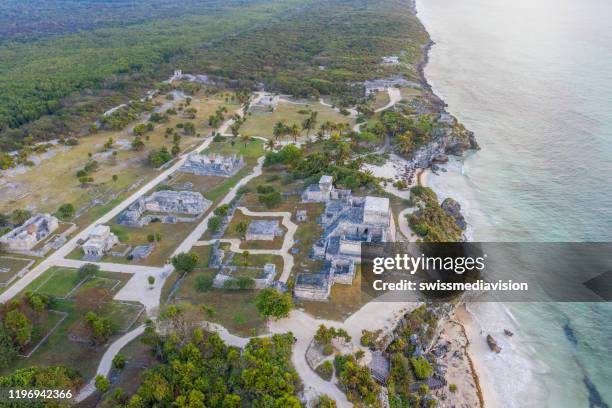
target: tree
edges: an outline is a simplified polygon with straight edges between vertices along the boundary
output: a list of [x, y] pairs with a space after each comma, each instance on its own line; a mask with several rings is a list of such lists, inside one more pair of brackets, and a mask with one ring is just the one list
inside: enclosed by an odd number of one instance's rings
[[8, 312], [4, 318], [4, 326], [7, 332], [14, 340], [20, 348], [25, 346], [30, 343], [33, 329], [33, 326], [25, 314], [16, 309], [15, 309]]
[[243, 240], [245, 236], [248, 229], [248, 225], [245, 221], [241, 221], [236, 225], [235, 230], [236, 232]]
[[193, 253], [180, 253], [172, 258], [171, 262], [174, 267], [179, 271], [183, 273], [189, 273], [193, 271], [197, 265], [199, 260], [197, 254]]
[[208, 219], [207, 225], [209, 229], [213, 232], [218, 232], [221, 226], [221, 217], [219, 216], [213, 216]]
[[242, 252], [243, 258], [243, 262], [244, 266], [248, 266], [248, 261], [250, 254], [251, 253], [247, 250], [246, 250]]
[[100, 269], [98, 265], [93, 264], [89, 263], [87, 263], [83, 265], [78, 269], [78, 280], [82, 280], [86, 278], [93, 277], [97, 275]]
[[223, 204], [216, 208], [215, 207], [214, 214], [218, 216], [223, 217], [227, 216], [229, 211], [229, 205], [227, 204]]
[[149, 284], [151, 287], [152, 289], [155, 283], [155, 277], [150, 275], [147, 279]]
[[141, 151], [143, 148], [144, 150], [145, 145], [141, 138], [140, 137], [136, 137], [132, 142], [131, 146], [134, 151]]
[[113, 357], [112, 362], [112, 364], [113, 368], [118, 369], [122, 369], [125, 367], [126, 361], [125, 357], [121, 354], [117, 354]]
[[98, 344], [103, 343], [109, 339], [112, 334], [113, 330], [113, 326], [111, 320], [106, 317], [99, 317], [96, 313], [89, 311], [85, 316], [85, 322], [90, 331], [91, 339], [94, 344]]
[[110, 386], [110, 382], [105, 376], [101, 375], [97, 375], [95, 378], [95, 387], [98, 392], [103, 393], [107, 392], [109, 390]]
[[265, 145], [268, 150], [273, 151], [275, 149], [276, 145], [276, 144], [275, 140], [269, 138], [265, 144]]
[[3, 324], [0, 324], [0, 368], [4, 368], [9, 367], [14, 359], [17, 355], [18, 351], [10, 334], [8, 333]]
[[74, 216], [75, 210], [74, 206], [69, 203], [65, 203], [67, 204], [62, 204], [58, 209], [58, 215], [60, 218], [65, 220], [70, 219]]
[[287, 129], [284, 123], [280, 121], [276, 123], [275, 124], [273, 128], [273, 135], [277, 142], [283, 135], [287, 134]]
[[113, 174], [112, 176], [112, 180], [113, 182], [117, 182], [118, 180], [118, 176], [117, 174]]
[[300, 127], [296, 124], [291, 125], [288, 130], [290, 135], [292, 136], [295, 143], [297, 142], [297, 138], [300, 134]]
[[18, 225], [17, 226], [22, 224], [29, 219], [32, 215], [31, 211], [20, 209], [15, 209], [11, 214], [11, 221], [14, 225]]
[[260, 291], [255, 300], [256, 306], [260, 314], [264, 317], [273, 317], [277, 319], [288, 316], [289, 312], [293, 307], [292, 299], [290, 293], [281, 293], [275, 289], [271, 288], [267, 288]]

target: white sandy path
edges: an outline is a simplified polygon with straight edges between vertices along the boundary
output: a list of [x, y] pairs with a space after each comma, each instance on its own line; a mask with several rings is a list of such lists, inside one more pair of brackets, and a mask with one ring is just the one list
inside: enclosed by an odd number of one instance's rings
[[[121, 337], [111, 344], [102, 357], [96, 372], [96, 376], [101, 375], [106, 377], [110, 372], [112, 365], [112, 361], [115, 355], [119, 353], [121, 349], [137, 337], [144, 333], [145, 325], [141, 325]], [[75, 398], [75, 402], [81, 402], [95, 392], [95, 375], [80, 391]]]
[[401, 100], [401, 94], [400, 89], [393, 87], [388, 87], [387, 90], [388, 95], [390, 100], [388, 104], [382, 107], [375, 110], [374, 112], [377, 113], [381, 112], [392, 107], [398, 102]]
[[[280, 211], [252, 211], [244, 207], [239, 207], [235, 209], [240, 211], [245, 215], [253, 217], [283, 217], [283, 224], [287, 229], [281, 249], [248, 249], [249, 253], [255, 255], [268, 254], [281, 256], [283, 259], [283, 272], [278, 280], [286, 284], [293, 268], [293, 257], [289, 251], [295, 242], [294, 236], [298, 226], [291, 221], [291, 213]], [[216, 241], [228, 243], [232, 252], [241, 253], [247, 249], [240, 249], [241, 240], [237, 238], [221, 238], [208, 241], [198, 241], [193, 245], [213, 245]]]

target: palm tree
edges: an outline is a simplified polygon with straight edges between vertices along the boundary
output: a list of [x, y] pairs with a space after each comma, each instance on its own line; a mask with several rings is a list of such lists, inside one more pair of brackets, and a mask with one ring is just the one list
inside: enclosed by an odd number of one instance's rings
[[407, 131], [397, 137], [397, 141], [398, 141], [397, 145], [399, 153], [405, 154], [409, 154], [413, 150], [414, 146], [414, 143], [412, 135], [410, 131]]
[[266, 143], [266, 147], [271, 151], [273, 151], [275, 149], [276, 145], [276, 143], [274, 139], [268, 139]]
[[300, 129], [298, 125], [297, 124], [293, 124], [289, 129], [289, 134], [293, 137], [294, 141], [294, 143], [297, 143], [297, 138], [300, 134]]
[[273, 134], [276, 140], [277, 141], [278, 141], [280, 137], [284, 135], [286, 131], [286, 126], [281, 120], [274, 125], [273, 132]]
[[252, 139], [249, 135], [242, 135], [241, 138], [244, 144], [245, 149], [246, 148], [248, 144]]

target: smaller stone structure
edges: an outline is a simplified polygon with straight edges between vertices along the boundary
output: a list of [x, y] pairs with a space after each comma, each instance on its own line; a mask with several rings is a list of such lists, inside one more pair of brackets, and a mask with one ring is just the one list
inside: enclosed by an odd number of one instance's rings
[[249, 110], [250, 112], [259, 113], [273, 112], [277, 107], [280, 99], [278, 95], [268, 94], [264, 94], [259, 100], [250, 106]]
[[246, 240], [250, 241], [257, 240], [272, 240], [276, 237], [283, 235], [283, 231], [279, 226], [279, 220], [255, 220], [250, 222], [246, 235]]
[[400, 63], [399, 57], [397, 56], [386, 56], [382, 58], [382, 63], [385, 64], [395, 65]]
[[297, 275], [296, 282], [294, 288], [294, 296], [296, 297], [310, 300], [323, 301], [327, 300], [331, 291], [331, 282], [329, 274], [325, 272], [312, 274], [301, 273]]
[[[253, 279], [255, 284], [254, 289], [262, 289], [270, 287], [274, 285], [274, 279], [276, 275], [276, 265], [271, 263], [267, 263], [261, 268], [254, 268], [262, 270], [260, 277]], [[218, 272], [213, 281], [213, 287], [218, 288], [226, 288], [226, 282], [230, 282], [235, 279], [232, 275], [233, 270], [231, 268]]]
[[134, 248], [134, 249], [130, 255], [131, 259], [136, 260], [141, 260], [146, 258], [152, 253], [155, 248], [155, 244], [149, 244], [145, 245], [141, 245]]
[[41, 241], [46, 238], [59, 227], [59, 223], [57, 218], [49, 214], [40, 214], [32, 217], [26, 221], [20, 226], [0, 237], [0, 243], [6, 250], [13, 251], [30, 251]]
[[317, 184], [310, 184], [302, 194], [302, 200], [305, 202], [326, 202], [332, 200], [337, 200], [348, 201], [351, 197], [351, 191], [344, 189], [336, 189], [333, 185], [333, 178], [328, 175], [323, 175]]
[[89, 260], [99, 260], [113, 248], [119, 241], [116, 235], [112, 233], [109, 226], [103, 225], [97, 225], [91, 232], [87, 241], [83, 244], [82, 248], [85, 254], [85, 258]]
[[307, 212], [306, 210], [298, 210], [296, 214], [296, 218], [298, 222], [304, 222], [306, 221], [308, 217]]
[[347, 258], [339, 258], [331, 261], [330, 275], [331, 275], [333, 283], [352, 285], [355, 274], [355, 263], [353, 259]]
[[390, 374], [390, 364], [389, 360], [385, 357], [383, 353], [379, 351], [374, 351], [370, 362], [368, 366], [375, 380], [382, 384], [386, 384], [387, 379]]
[[180, 170], [181, 172], [194, 174], [204, 176], [212, 176], [229, 177], [234, 175], [245, 166], [245, 162], [243, 156], [231, 155], [233, 156], [225, 156], [214, 154], [205, 155], [197, 153], [190, 154]]

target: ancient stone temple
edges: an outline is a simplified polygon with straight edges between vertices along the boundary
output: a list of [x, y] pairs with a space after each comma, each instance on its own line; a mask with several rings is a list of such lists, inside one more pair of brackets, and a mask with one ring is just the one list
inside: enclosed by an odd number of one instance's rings
[[91, 232], [87, 241], [83, 244], [82, 248], [85, 254], [85, 257], [90, 260], [100, 259], [112, 249], [119, 241], [116, 235], [112, 233], [109, 226], [103, 225], [97, 225]]
[[258, 113], [273, 112], [277, 107], [280, 100], [278, 95], [269, 94], [265, 94], [249, 107], [250, 112]]
[[49, 214], [40, 214], [32, 217], [25, 222], [20, 226], [0, 237], [0, 243], [6, 250], [13, 251], [30, 251], [41, 241], [46, 238], [54, 231], [58, 228], [59, 224], [57, 218]]
[[361, 250], [361, 245], [365, 243], [381, 243], [393, 240], [395, 232], [388, 198], [371, 196], [363, 197], [352, 197], [351, 191], [335, 189], [331, 183], [331, 177], [323, 176], [317, 185], [310, 185], [303, 194], [304, 201], [326, 202], [326, 207], [319, 220], [324, 230], [322, 237], [316, 241], [313, 246], [311, 256], [324, 262], [323, 269], [318, 273], [298, 274], [294, 290], [294, 296], [314, 300], [323, 300], [327, 299], [332, 284], [352, 284], [355, 274], [355, 263], [360, 262]]
[[153, 221], [159, 221], [164, 223], [193, 222], [211, 206], [211, 201], [204, 198], [199, 192], [185, 191], [173, 191], [165, 190], [156, 192], [147, 197], [142, 197], [127, 208], [118, 218], [118, 223], [130, 226], [143, 226], [148, 224]]
[[244, 167], [245, 163], [243, 156], [231, 155], [233, 156], [225, 156], [214, 154], [205, 155], [197, 153], [193, 153], [188, 156], [186, 161], [180, 169], [181, 172], [190, 173], [203, 176], [214, 176], [229, 177], [235, 174]]

